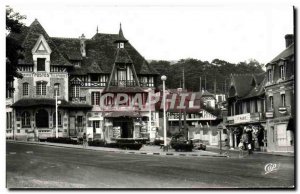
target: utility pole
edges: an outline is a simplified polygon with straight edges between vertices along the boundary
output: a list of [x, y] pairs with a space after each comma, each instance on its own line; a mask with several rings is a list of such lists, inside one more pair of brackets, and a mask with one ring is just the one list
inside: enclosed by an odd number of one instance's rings
[[[188, 139], [188, 132], [186, 120], [186, 106], [184, 105], [185, 109], [184, 107], [184, 131], [186, 139], [187, 141]], [[185, 86], [184, 81], [185, 80], [184, 69], [183, 70], [183, 92], [185, 90]], [[185, 104], [187, 103], [183, 103]]]
[[184, 70], [184, 66], [183, 68], [183, 89], [185, 89], [185, 79]]
[[202, 83], [201, 76], [200, 77], [200, 85], [199, 92], [201, 92], [202, 87]]
[[215, 77], [214, 84], [214, 93], [216, 96], [216, 79]]
[[206, 86], [206, 75], [205, 78], [205, 91], [207, 89]]
[[225, 80], [225, 97], [227, 93], [227, 89], [226, 78]]

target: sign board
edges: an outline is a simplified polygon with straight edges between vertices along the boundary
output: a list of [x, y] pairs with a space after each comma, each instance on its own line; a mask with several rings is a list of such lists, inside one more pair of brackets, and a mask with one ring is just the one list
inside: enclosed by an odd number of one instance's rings
[[249, 121], [251, 120], [250, 113], [244, 113], [246, 114], [235, 115], [234, 118], [234, 124], [239, 123], [251, 122]]
[[68, 76], [68, 74], [66, 73], [55, 73], [39, 72], [35, 72], [31, 73], [23, 73], [21, 74], [25, 77], [45, 77], [60, 78], [67, 78]]

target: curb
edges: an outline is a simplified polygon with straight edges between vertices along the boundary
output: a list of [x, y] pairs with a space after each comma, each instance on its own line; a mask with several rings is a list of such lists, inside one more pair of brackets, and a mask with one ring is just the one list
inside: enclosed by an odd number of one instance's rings
[[[114, 153], [132, 154], [143, 155], [147, 155], [166, 156], [171, 156], [190, 157], [214, 157], [225, 158], [230, 156], [219, 155], [215, 155], [199, 154], [188, 154], [176, 153], [164, 152], [166, 153], [154, 152], [136, 151], [115, 150], [103, 150], [91, 149], [87, 148], [87, 150], [94, 151], [100, 151]], [[48, 146], [56, 147], [60, 147], [74, 149], [85, 149], [82, 147], [70, 147], [63, 145], [46, 144], [42, 142], [34, 142], [16, 141], [10, 141], [10, 140], [6, 142], [8, 142], [13, 143], [37, 145]]]

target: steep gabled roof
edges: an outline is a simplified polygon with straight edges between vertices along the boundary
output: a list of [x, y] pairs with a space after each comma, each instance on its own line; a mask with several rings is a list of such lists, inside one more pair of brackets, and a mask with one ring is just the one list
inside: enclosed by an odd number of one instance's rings
[[[243, 96], [243, 99], [255, 97], [263, 95], [265, 93], [264, 88], [265, 84], [267, 80], [266, 73], [264, 73], [260, 75], [262, 78], [261, 82], [254, 87], [244, 98]], [[261, 75], [262, 75], [263, 75], [262, 77]]]
[[[85, 43], [86, 45], [86, 57], [82, 57], [80, 50], [80, 38], [65, 38], [49, 37], [45, 30], [36, 19], [29, 27], [23, 27], [21, 33], [22, 34], [8, 34], [12, 37], [19, 41], [24, 46], [24, 60], [20, 60], [20, 64], [33, 64], [33, 60], [31, 51], [40, 35], [43, 35], [52, 51], [51, 56], [51, 65], [67, 65], [72, 66], [72, 61], [81, 61], [81, 67], [72, 70], [70, 73], [75, 75], [91, 73], [105, 73], [110, 74], [116, 59], [121, 62], [125, 61], [132, 61], [137, 74], [159, 75], [159, 73], [152, 67], [149, 64], [132, 45], [128, 41], [125, 45], [125, 49], [128, 54], [117, 52], [117, 44], [114, 42], [120, 38], [119, 34], [111, 34], [97, 33], [90, 39], [86, 39]], [[121, 31], [121, 37], [124, 37], [122, 30]], [[98, 69], [95, 64], [99, 66]]]
[[54, 43], [48, 35], [44, 29], [38, 21], [39, 20], [35, 20], [28, 28], [28, 29], [21, 33], [26, 33], [26, 36], [22, 36], [25, 38], [23, 40], [19, 39], [24, 49], [24, 59], [19, 62], [21, 64], [33, 64], [32, 49], [35, 45], [41, 34], [44, 37], [52, 51], [51, 55], [50, 56], [51, 61], [51, 65], [57, 65], [70, 66], [71, 64], [67, 59], [66, 60], [60, 51], [59, 51]]
[[233, 80], [233, 85], [235, 89], [236, 93], [236, 96], [241, 98], [248, 94], [253, 87], [252, 85], [253, 81], [253, 75], [249, 74], [235, 74], [231, 76], [232, 82]]

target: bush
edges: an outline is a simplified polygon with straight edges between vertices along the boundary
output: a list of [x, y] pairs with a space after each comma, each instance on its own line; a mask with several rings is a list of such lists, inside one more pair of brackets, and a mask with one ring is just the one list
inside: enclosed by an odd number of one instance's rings
[[153, 143], [155, 144], [153, 145], [159, 145], [164, 144], [164, 140], [156, 139], [155, 139]]
[[95, 140], [93, 141], [89, 141], [88, 144], [89, 146], [104, 147], [115, 148], [128, 149], [135, 150], [139, 150], [143, 145], [142, 143], [138, 143], [133, 140], [119, 140], [115, 143], [105, 143], [105, 141], [103, 140]]
[[141, 143], [118, 143], [119, 148], [124, 149], [137, 150], [142, 149], [140, 148], [144, 145]]
[[192, 151], [193, 147], [193, 144], [192, 143], [180, 142], [175, 142], [172, 144], [172, 148], [176, 150], [174, 151]]
[[78, 144], [77, 140], [72, 140], [71, 138], [65, 137], [57, 137], [59, 138], [53, 137], [48, 137], [46, 140], [46, 142], [57, 143], [72, 144]]

